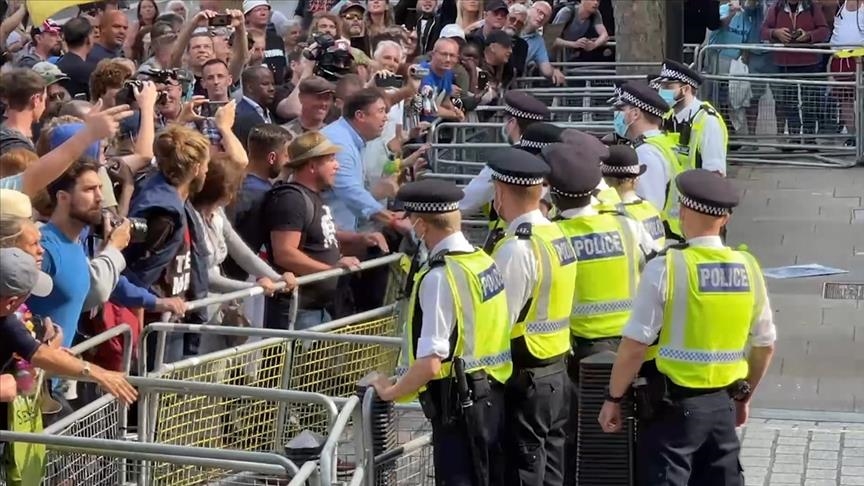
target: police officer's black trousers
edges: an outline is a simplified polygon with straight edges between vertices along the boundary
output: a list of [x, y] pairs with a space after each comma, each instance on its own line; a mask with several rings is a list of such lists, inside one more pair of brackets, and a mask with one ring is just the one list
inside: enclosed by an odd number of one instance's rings
[[673, 393], [672, 403], [663, 406], [654, 420], [640, 420], [637, 449], [637, 469], [640, 486], [744, 486], [744, 480], [739, 461], [740, 444], [735, 431], [736, 412], [734, 403], [725, 390], [678, 399]]
[[[505, 457], [502, 438], [504, 427], [504, 406], [505, 392], [504, 385], [495, 383], [491, 387], [491, 391], [488, 397], [478, 400], [465, 412], [472, 414], [474, 418], [481, 426], [484, 437], [476, 442], [485, 443], [485, 448], [481, 447], [472, 449], [466, 423], [464, 418], [450, 424], [443, 424], [440, 419], [431, 420], [433, 436], [433, 458], [437, 486], [495, 486], [503, 484], [505, 471], [504, 466]], [[488, 471], [489, 483], [480, 485], [474, 481], [475, 453], [485, 455], [481, 459]]]
[[568, 374], [570, 381], [569, 396], [570, 404], [569, 416], [566, 433], [566, 457], [565, 486], [572, 486], [576, 484], [577, 449], [579, 401], [579, 362], [585, 358], [601, 352], [608, 351], [616, 352], [620, 343], [620, 337], [605, 338], [591, 341], [572, 339], [573, 353], [568, 360]]
[[564, 480], [566, 427], [569, 409], [568, 384], [565, 359], [541, 368], [516, 368], [507, 385], [507, 429], [508, 471], [506, 484], [517, 486], [562, 486]]

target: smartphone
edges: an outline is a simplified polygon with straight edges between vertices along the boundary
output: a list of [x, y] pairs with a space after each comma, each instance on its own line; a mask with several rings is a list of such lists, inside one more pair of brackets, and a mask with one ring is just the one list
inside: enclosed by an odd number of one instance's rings
[[208, 24], [211, 27], [225, 27], [231, 25], [231, 16], [227, 14], [217, 14], [209, 19]]
[[209, 101], [205, 104], [202, 104], [199, 108], [199, 114], [204, 117], [211, 118], [215, 117], [217, 110], [222, 106], [226, 105], [229, 101]]
[[477, 85], [478, 91], [482, 91], [486, 89], [488, 85], [489, 79], [489, 73], [483, 70], [478, 73], [478, 80]]
[[403, 76], [399, 75], [395, 75], [387, 77], [375, 76], [375, 86], [379, 88], [401, 88], [404, 84], [404, 80]]

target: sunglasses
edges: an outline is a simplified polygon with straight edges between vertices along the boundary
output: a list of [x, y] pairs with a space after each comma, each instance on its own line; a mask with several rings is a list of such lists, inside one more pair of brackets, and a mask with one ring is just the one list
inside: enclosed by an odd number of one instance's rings
[[361, 20], [364, 17], [360, 14], [347, 14], [343, 16], [343, 19], [351, 21]]

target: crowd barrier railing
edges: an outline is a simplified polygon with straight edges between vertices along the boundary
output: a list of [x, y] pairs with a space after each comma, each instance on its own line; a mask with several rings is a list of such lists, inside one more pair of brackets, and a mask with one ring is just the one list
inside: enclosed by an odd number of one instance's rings
[[848, 168], [864, 162], [864, 81], [860, 54], [848, 58], [852, 72], [836, 73], [819, 66], [785, 69], [775, 65], [772, 60], [753, 63], [754, 71], [744, 74], [730, 75], [732, 54], [752, 58], [756, 56], [774, 56], [780, 53], [811, 54], [816, 59], [828, 60], [844, 50], [822, 44], [805, 47], [793, 47], [771, 44], [705, 45], [697, 59], [697, 65], [706, 80], [700, 91], [701, 98], [712, 103], [724, 117], [730, 130], [729, 162]]
[[[578, 51], [570, 48], [557, 48], [553, 56], [555, 60], [552, 65], [567, 64], [583, 65], [588, 64], [602, 64], [602, 62], [588, 61], [579, 61], [578, 57], [573, 61], [566, 61], [573, 58]], [[682, 62], [689, 64], [693, 64], [698, 57], [700, 51], [703, 46], [701, 44], [685, 43], [683, 46], [682, 56], [683, 54]], [[605, 45], [598, 49], [602, 49], [606, 48], [613, 49], [617, 49], [617, 42], [613, 36]], [[620, 64], [624, 65], [635, 64], [650, 64], [659, 67], [659, 63], [634, 63], [626, 62], [622, 63], [614, 62], [605, 63], [615, 66]]]

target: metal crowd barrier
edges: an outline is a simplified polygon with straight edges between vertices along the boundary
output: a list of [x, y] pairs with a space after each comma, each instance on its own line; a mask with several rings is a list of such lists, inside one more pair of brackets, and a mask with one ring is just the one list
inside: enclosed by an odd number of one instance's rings
[[[864, 162], [864, 79], [861, 56], [849, 58], [854, 64], [856, 71], [839, 75], [823, 68], [815, 72], [783, 73], [771, 62], [760, 72], [731, 76], [728, 71], [731, 59], [720, 55], [721, 50], [735, 50], [753, 57], [754, 53], [769, 56], [779, 53], [808, 53], [828, 60], [842, 49], [821, 44], [808, 47], [793, 47], [771, 44], [738, 44], [734, 45], [709, 45], [704, 47], [697, 59], [697, 66], [707, 79], [701, 90], [701, 97], [710, 102], [720, 111], [730, 128], [730, 150], [727, 158], [729, 162], [847, 168]], [[842, 116], [852, 111], [855, 126], [847, 126]]]

